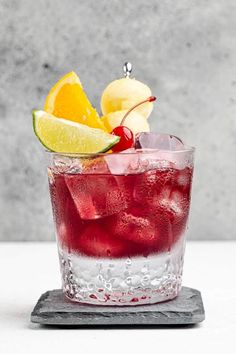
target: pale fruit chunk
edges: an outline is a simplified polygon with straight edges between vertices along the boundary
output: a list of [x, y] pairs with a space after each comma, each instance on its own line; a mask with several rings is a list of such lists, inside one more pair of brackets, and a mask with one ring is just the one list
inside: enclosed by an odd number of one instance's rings
[[[151, 91], [149, 87], [143, 83], [137, 80], [129, 78], [123, 78], [111, 82], [104, 90], [101, 99], [101, 109], [104, 116], [115, 111], [128, 110], [136, 104], [146, 99], [152, 95]], [[136, 108], [136, 112], [140, 113], [143, 117], [148, 118], [151, 113], [153, 108], [153, 103], [148, 102]]]
[[[148, 123], [146, 119], [139, 113], [135, 111], [131, 111], [127, 116], [123, 125], [127, 127], [132, 131], [134, 135], [141, 132], [149, 132], [150, 128]], [[120, 110], [122, 111], [118, 111], [111, 113], [108, 114], [102, 118], [104, 124], [109, 132], [110, 132], [116, 127], [120, 125], [123, 118], [127, 111], [128, 110]]]

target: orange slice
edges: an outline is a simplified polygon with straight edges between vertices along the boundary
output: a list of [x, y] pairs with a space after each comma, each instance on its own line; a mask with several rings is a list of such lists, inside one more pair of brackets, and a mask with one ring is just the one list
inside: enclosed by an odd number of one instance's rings
[[84, 91], [81, 83], [79, 78], [74, 71], [68, 73], [64, 76], [53, 86], [48, 95], [45, 102], [44, 111], [54, 115], [54, 116], [59, 117], [79, 123], [87, 125], [93, 128], [99, 128], [105, 131], [107, 131], [95, 108], [91, 104]]

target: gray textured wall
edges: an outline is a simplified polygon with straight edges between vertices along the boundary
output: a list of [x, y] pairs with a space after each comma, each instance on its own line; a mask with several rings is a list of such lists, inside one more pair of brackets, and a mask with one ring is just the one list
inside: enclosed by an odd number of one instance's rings
[[73, 69], [78, 72], [91, 99], [98, 106], [100, 94], [107, 83], [121, 74], [121, 64], [128, 59], [135, 65], [135, 77], [148, 83], [159, 99], [151, 120], [152, 128], [158, 131], [171, 132], [184, 138], [188, 143], [197, 147], [196, 166], [193, 193], [189, 237], [193, 239], [234, 239], [235, 235], [236, 149], [236, 40], [236, 0], [207, 0], [155, 1], [63, 0], [59, 1], [37, 0], [0, 0], [0, 146], [1, 154], [0, 171], [0, 240], [48, 240], [54, 238], [43, 151], [32, 132], [30, 109], [43, 106], [44, 99], [49, 89], [61, 75]]

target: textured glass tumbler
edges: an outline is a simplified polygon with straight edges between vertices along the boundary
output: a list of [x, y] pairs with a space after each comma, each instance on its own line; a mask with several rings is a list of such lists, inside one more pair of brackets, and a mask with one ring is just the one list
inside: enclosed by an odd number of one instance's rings
[[180, 291], [181, 285], [186, 230], [189, 211], [193, 166], [194, 148], [184, 148], [178, 151], [152, 150], [140, 150], [130, 153], [87, 155], [67, 155], [48, 152], [48, 171], [51, 199], [58, 246], [63, 290], [67, 297], [73, 301], [91, 304], [120, 306], [156, 303], [176, 297]]

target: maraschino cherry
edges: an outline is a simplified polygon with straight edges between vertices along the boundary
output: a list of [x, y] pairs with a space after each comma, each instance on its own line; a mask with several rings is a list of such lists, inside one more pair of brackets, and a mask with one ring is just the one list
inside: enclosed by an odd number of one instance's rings
[[156, 96], [151, 96], [135, 105], [127, 111], [122, 120], [119, 126], [118, 126], [113, 129], [111, 134], [115, 135], [120, 137], [120, 140], [112, 149], [113, 152], [119, 152], [127, 149], [133, 147], [134, 143], [134, 136], [133, 132], [127, 127], [123, 125], [126, 119], [130, 112], [134, 110], [137, 107], [143, 104], [148, 102], [152, 102], [156, 100]]

